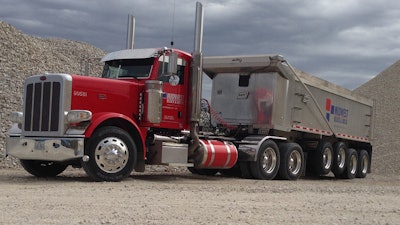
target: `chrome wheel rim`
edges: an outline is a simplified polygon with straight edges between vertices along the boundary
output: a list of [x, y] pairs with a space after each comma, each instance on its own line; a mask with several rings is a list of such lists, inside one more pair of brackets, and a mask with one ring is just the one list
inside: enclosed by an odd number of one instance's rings
[[350, 168], [351, 168], [350, 172], [351, 174], [355, 174], [357, 169], [357, 159], [356, 155], [352, 155], [350, 159]]
[[100, 143], [96, 146], [95, 153], [95, 159], [96, 163], [101, 170], [108, 173], [116, 173], [122, 170], [127, 165], [129, 157], [129, 153], [128, 148], [124, 142], [120, 139], [115, 137], [108, 137], [99, 142]]
[[296, 151], [294, 151], [290, 154], [289, 159], [289, 164], [288, 162], [289, 168], [290, 173], [294, 174], [298, 174], [299, 173], [301, 169], [302, 161], [300, 152]]
[[262, 163], [262, 168], [267, 174], [271, 173], [275, 170], [277, 161], [277, 157], [276, 153], [274, 149], [270, 147], [269, 147], [265, 149], [263, 153], [262, 158], [261, 165]]
[[324, 169], [328, 170], [329, 169], [331, 168], [332, 160], [332, 150], [329, 148], [325, 148], [323, 152], [322, 158], [323, 162]]
[[344, 168], [345, 166], [345, 158], [346, 152], [344, 148], [340, 148], [339, 151], [338, 155], [337, 156], [338, 167], [340, 168]]
[[361, 163], [362, 169], [361, 173], [362, 172], [364, 174], [366, 174], [368, 169], [368, 165], [369, 163], [367, 155], [366, 157], [365, 155], [362, 159]]

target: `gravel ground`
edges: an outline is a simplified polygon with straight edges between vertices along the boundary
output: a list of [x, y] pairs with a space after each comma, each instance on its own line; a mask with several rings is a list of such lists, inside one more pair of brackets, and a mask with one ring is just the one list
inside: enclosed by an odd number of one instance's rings
[[210, 177], [195, 175], [183, 171], [135, 173], [124, 181], [115, 183], [105, 182], [94, 183], [90, 181], [82, 170], [70, 168], [58, 177], [49, 179], [40, 179], [29, 175], [21, 169], [0, 169], [0, 188], [3, 192], [0, 196], [0, 224], [351, 224], [400, 224], [400, 176], [385, 176], [370, 174], [365, 179], [337, 180], [330, 176], [317, 179], [306, 178], [296, 181], [270, 181], [250, 180], [218, 176]]

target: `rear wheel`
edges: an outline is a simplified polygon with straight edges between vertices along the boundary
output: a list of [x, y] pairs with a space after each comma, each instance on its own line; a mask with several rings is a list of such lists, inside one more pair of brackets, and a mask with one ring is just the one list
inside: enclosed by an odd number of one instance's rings
[[89, 161], [83, 163], [82, 165], [87, 174], [93, 179], [97, 181], [119, 181], [130, 175], [135, 165], [137, 151], [136, 146], [131, 136], [124, 130], [120, 128], [110, 126], [112, 127], [103, 127], [96, 131], [89, 140], [87, 145], [85, 147], [85, 154], [89, 156]]
[[23, 168], [28, 172], [33, 175], [37, 177], [54, 177], [61, 173], [66, 169], [68, 165], [62, 164], [57, 162], [49, 161], [28, 160], [20, 160], [20, 162]]
[[336, 142], [333, 148], [333, 161], [332, 172], [334, 173], [335, 177], [340, 177], [343, 173], [345, 169], [346, 155], [346, 150], [347, 148], [345, 143], [343, 142]]
[[265, 140], [261, 145], [257, 154], [256, 162], [250, 162], [250, 166], [251, 172], [254, 177], [258, 179], [267, 180], [274, 179], [278, 172], [280, 164], [280, 155], [278, 147], [273, 140]]
[[343, 178], [347, 179], [351, 179], [355, 178], [357, 172], [357, 168], [358, 156], [356, 150], [349, 148], [346, 152], [346, 163], [344, 172], [342, 175]]
[[279, 145], [279, 147], [281, 156], [280, 159], [279, 177], [282, 179], [293, 180], [297, 180], [302, 174], [304, 166], [304, 156], [302, 148], [298, 144], [294, 143], [283, 143]]
[[333, 150], [331, 143], [326, 141], [321, 141], [318, 146], [316, 150], [313, 154], [312, 164], [314, 173], [318, 175], [324, 175], [328, 174], [331, 170], [332, 166]]
[[356, 177], [359, 178], [364, 178], [367, 176], [369, 165], [369, 155], [367, 151], [365, 150], [361, 150], [358, 155], [357, 172]]

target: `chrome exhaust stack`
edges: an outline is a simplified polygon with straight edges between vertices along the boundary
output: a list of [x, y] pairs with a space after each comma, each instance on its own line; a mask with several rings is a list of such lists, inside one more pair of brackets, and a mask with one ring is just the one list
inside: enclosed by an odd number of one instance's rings
[[200, 106], [202, 86], [202, 47], [203, 25], [203, 12], [202, 5], [199, 1], [196, 4], [196, 14], [195, 27], [194, 46], [193, 59], [192, 68], [191, 91], [191, 119], [190, 117], [191, 122], [199, 122], [200, 118]]
[[203, 7], [201, 3], [197, 1], [196, 6], [195, 28], [194, 43], [194, 47], [192, 67], [191, 87], [190, 94], [191, 104], [190, 119], [190, 135], [192, 139], [192, 143], [189, 147], [189, 155], [193, 155], [195, 159], [197, 155], [203, 156], [201, 155], [204, 154], [204, 149], [202, 149], [197, 132], [198, 124], [200, 120], [200, 114], [201, 110], [200, 105], [201, 100], [202, 84], [202, 49], [203, 27]]
[[127, 35], [126, 44], [127, 44], [126, 48], [129, 49], [133, 49], [134, 47], [134, 42], [135, 24], [135, 17], [134, 19], [133, 15], [128, 15]]

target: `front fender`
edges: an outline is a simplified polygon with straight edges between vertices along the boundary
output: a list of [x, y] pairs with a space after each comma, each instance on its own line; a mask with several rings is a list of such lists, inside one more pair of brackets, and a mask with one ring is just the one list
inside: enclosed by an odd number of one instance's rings
[[[95, 130], [97, 128], [102, 124], [107, 121], [109, 121], [115, 119], [123, 120], [124, 121], [133, 127], [137, 132], [140, 137], [142, 144], [142, 146], [144, 146], [146, 135], [147, 128], [140, 128], [135, 121], [128, 117], [124, 115], [119, 113], [107, 112], [103, 112], [101, 113], [97, 113], [92, 115], [92, 119], [91, 123], [88, 127], [85, 132], [85, 137], [89, 139]], [[107, 125], [111, 125], [113, 124], [109, 124]], [[119, 124], [114, 124], [117, 125]]]

